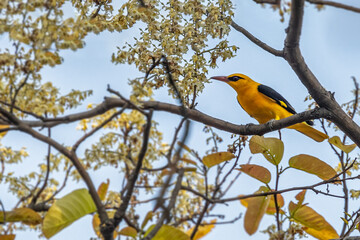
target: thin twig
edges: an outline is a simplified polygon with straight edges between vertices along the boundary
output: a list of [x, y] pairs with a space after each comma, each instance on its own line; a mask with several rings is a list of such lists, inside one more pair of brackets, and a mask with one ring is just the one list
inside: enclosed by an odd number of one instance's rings
[[352, 11], [358, 13], [360, 13], [360, 8], [355, 7], [351, 6], [336, 2], [323, 0], [305, 0], [308, 2], [314, 4], [325, 5], [330, 6], [341, 9]]
[[[51, 146], [52, 145], [48, 144], [48, 150], [47, 154], [46, 161], [47, 166], [46, 173], [43, 185], [33, 198], [30, 204], [30, 206], [32, 206], [36, 204], [36, 202], [40, 195], [45, 189], [47, 185], [48, 180], [50, 173], [50, 166], [51, 150]], [[51, 130], [52, 129], [48, 128], [48, 137], [51, 138]]]
[[164, 222], [166, 218], [169, 218], [168, 213], [174, 208], [176, 201], [176, 199], [181, 188], [181, 185], [182, 179], [184, 175], [184, 169], [180, 169], [178, 175], [176, 183], [173, 191], [171, 195], [171, 199], [165, 211], [165, 208], [163, 213], [158, 221], [152, 230], [147, 235], [143, 240], [149, 240], [153, 238], [160, 229]]
[[90, 194], [97, 208], [101, 221], [103, 222], [107, 221], [108, 217], [104, 207], [97, 193], [97, 191], [89, 175], [80, 161], [76, 155], [61, 144], [53, 139], [46, 136], [34, 130], [29, 126], [19, 119], [14, 115], [4, 109], [5, 108], [0, 107], [0, 113], [10, 121], [10, 122], [18, 127], [20, 131], [24, 132], [41, 141], [52, 146], [62, 154], [68, 158], [76, 168], [83, 180], [87, 186]]
[[181, 189], [184, 190], [188, 191], [198, 196], [211, 203], [214, 203], [214, 201], [206, 196], [193, 189], [190, 187], [185, 186], [181, 186]]
[[233, 21], [232, 20], [231, 25], [235, 30], [236, 30], [241, 33], [251, 41], [258, 46], [264, 50], [276, 56], [281, 57], [283, 56], [283, 52], [282, 50], [278, 50], [271, 47], [254, 36], [244, 28], [240, 26]]
[[105, 226], [101, 226], [101, 232], [104, 237], [113, 234], [113, 232], [123, 219], [126, 213], [126, 211], [130, 202], [131, 197], [134, 190], [134, 187], [140, 172], [147, 150], [150, 137], [150, 133], [152, 120], [152, 111], [145, 115], [147, 119], [144, 132], [142, 146], [140, 151], [138, 155], [136, 166], [130, 175], [127, 182], [124, 193], [125, 195], [122, 196], [122, 202], [119, 207], [115, 214], [113, 219], [113, 223]]
[[101, 123], [101, 124], [94, 128], [89, 132], [80, 138], [73, 146], [71, 150], [75, 153], [80, 144], [99, 130], [103, 128], [106, 124], [113, 120], [114, 118], [123, 113], [126, 108], [126, 106], [124, 106], [121, 110], [116, 112], [107, 119]]

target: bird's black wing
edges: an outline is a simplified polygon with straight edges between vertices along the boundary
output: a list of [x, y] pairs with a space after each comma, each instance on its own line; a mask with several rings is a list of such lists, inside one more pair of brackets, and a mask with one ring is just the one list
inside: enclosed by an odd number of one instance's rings
[[[281, 95], [273, 89], [272, 88], [265, 85], [259, 85], [258, 87], [258, 91], [276, 102], [279, 105], [285, 109], [289, 112], [293, 114], [297, 114], [295, 110], [287, 100]], [[309, 125], [313, 125], [313, 121], [306, 121]]]

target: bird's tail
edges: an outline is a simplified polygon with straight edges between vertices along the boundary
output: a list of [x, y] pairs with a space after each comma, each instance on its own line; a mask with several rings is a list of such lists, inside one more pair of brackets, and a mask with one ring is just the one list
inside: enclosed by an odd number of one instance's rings
[[288, 128], [294, 129], [300, 132], [318, 142], [321, 142], [329, 138], [329, 136], [317, 130], [309, 125], [305, 123], [299, 123], [288, 127]]

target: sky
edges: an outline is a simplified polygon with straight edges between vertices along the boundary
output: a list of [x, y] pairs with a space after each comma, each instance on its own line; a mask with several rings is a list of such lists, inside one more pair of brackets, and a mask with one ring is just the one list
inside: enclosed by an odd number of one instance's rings
[[[330, 7], [320, 12], [312, 5], [306, 4], [304, 22], [301, 38], [300, 46], [307, 64], [327, 90], [335, 93], [335, 98], [341, 103], [352, 99], [353, 84], [351, 76], [355, 76], [360, 82], [360, 59], [359, 30], [360, 14]], [[43, 70], [43, 80], [54, 82], [64, 94], [72, 89], [94, 89], [94, 94], [83, 104], [101, 102], [104, 96], [110, 95], [106, 91], [107, 83], [126, 96], [130, 96], [130, 88], [127, 84], [128, 79], [139, 77], [139, 72], [131, 65], [115, 65], [110, 62], [111, 54], [116, 51], [116, 47], [133, 38], [134, 30], [128, 30], [119, 34], [103, 33], [99, 35], [90, 35], [86, 40], [86, 47], [75, 52], [63, 51], [64, 64]], [[306, 110], [308, 104], [302, 100], [308, 95], [307, 90], [301, 83], [286, 61], [264, 51], [245, 38], [242, 34], [232, 30], [228, 38], [230, 42], [240, 48], [236, 57], [220, 64], [218, 68], [209, 70], [209, 77], [219, 75], [229, 75], [236, 72], [246, 74], [256, 81], [272, 87], [284, 96], [298, 112]], [[235, 9], [234, 21], [271, 46], [277, 49], [282, 49], [289, 17], [285, 14], [285, 22], [281, 23], [279, 14], [268, 7], [262, 7], [249, 0], [234, 1]], [[208, 83], [198, 99], [197, 110], [214, 117], [238, 124], [256, 123], [256, 121], [248, 116], [236, 102], [236, 93], [231, 87], [221, 82]], [[313, 155], [333, 166], [337, 166], [337, 160], [326, 142], [317, 143], [294, 130], [282, 130], [282, 138], [285, 143], [284, 166], [290, 157], [302, 153]], [[308, 191], [306, 198], [312, 208], [325, 217], [339, 233], [342, 226], [341, 218], [343, 209], [342, 200], [325, 197]], [[24, 164], [24, 168], [16, 171], [25, 171], [43, 161], [46, 153], [46, 146], [35, 141], [31, 137], [10, 133], [4, 140], [4, 144], [18, 144], [22, 141], [32, 156]], [[265, 235], [258, 232], [252, 236], [247, 235], [243, 228], [243, 218], [235, 223], [227, 225], [218, 225], [204, 240], [225, 239], [267, 239]], [[76, 222], [53, 237], [54, 240], [66, 239], [88, 239], [94, 236], [91, 223], [91, 217], [87, 216]], [[281, 176], [279, 189], [308, 185], [319, 182], [318, 178], [302, 172], [292, 170]], [[235, 184], [228, 197], [255, 192], [260, 185], [257, 181], [243, 174]], [[170, 141], [174, 128], [173, 122], [181, 119], [168, 113], [157, 113], [153, 116], [160, 124], [159, 129], [164, 132], [165, 141]], [[205, 137], [202, 124], [194, 123], [187, 144], [203, 154], [207, 146], [197, 139]], [[70, 143], [82, 134], [75, 130], [76, 124], [70, 124], [60, 130], [55, 130], [53, 136], [64, 143]], [[213, 214], [226, 214], [226, 220], [230, 220], [246, 210], [236, 201], [227, 206], [223, 205], [215, 208]], [[105, 169], [110, 179], [110, 187], [115, 191], [121, 178], [116, 169]], [[274, 173], [274, 168], [261, 155], [252, 155], [252, 163], [263, 165]], [[155, 100], [174, 103], [165, 90], [155, 93]], [[224, 139], [224, 143], [220, 145], [220, 150], [226, 151], [227, 144], [231, 143], [230, 134], [216, 130]], [[104, 179], [104, 172], [90, 172], [97, 187]], [[37, 239], [38, 233], [33, 232], [19, 233], [16, 239]], [[265, 216], [258, 230], [262, 230], [275, 221], [273, 216]], [[292, 200], [297, 192], [291, 192], [283, 195], [285, 199], [285, 207]], [[246, 163], [250, 156], [249, 150], [245, 149], [239, 163]], [[84, 184], [80, 183], [65, 189], [64, 195], [75, 188], [84, 187]], [[347, 0], [342, 3], [360, 7], [359, 2], [355, 0]], [[6, 207], [15, 199], [1, 197]], [[277, 132], [264, 135], [268, 137], [278, 137]], [[329, 186], [334, 192], [340, 194], [339, 188]], [[0, 36], [0, 44], [8, 39]], [[316, 121], [316, 128], [320, 129], [320, 123]], [[356, 206], [353, 202], [351, 206]]]

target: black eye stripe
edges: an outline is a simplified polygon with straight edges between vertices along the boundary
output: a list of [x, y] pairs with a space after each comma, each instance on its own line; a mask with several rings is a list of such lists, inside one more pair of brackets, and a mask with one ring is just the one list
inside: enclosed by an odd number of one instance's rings
[[233, 81], [238, 81], [240, 79], [245, 79], [243, 77], [235, 76], [228, 78], [228, 80]]

